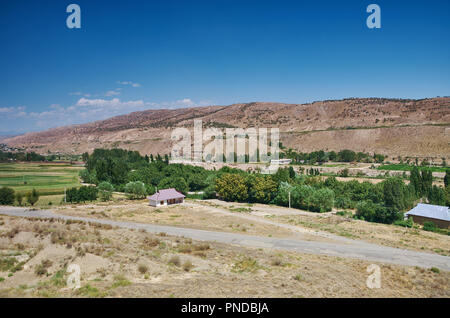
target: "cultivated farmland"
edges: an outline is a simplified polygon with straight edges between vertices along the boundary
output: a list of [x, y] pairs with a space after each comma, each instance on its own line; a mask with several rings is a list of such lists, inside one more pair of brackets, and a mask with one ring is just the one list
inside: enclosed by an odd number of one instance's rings
[[45, 200], [46, 196], [59, 196], [64, 193], [64, 188], [80, 186], [78, 174], [82, 167], [72, 165], [64, 163], [61, 164], [57, 163], [0, 163], [0, 187], [5, 186], [13, 188], [17, 192], [25, 193], [30, 191], [34, 188], [41, 194], [41, 200]]

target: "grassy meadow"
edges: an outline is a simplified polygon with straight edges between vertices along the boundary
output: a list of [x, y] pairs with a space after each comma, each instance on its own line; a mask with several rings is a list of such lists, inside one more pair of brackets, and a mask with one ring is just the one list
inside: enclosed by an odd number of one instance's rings
[[35, 188], [41, 196], [37, 204], [41, 206], [44, 205], [59, 203], [62, 199], [65, 188], [80, 186], [78, 175], [79, 171], [83, 169], [83, 167], [68, 164], [50, 163], [0, 163], [0, 187], [5, 186], [13, 188], [17, 192], [21, 192], [25, 194]]

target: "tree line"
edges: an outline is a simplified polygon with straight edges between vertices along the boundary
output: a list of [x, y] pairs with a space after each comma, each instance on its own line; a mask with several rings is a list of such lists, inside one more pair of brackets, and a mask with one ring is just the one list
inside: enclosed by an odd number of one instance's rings
[[26, 202], [32, 206], [39, 200], [40, 195], [37, 190], [33, 188], [32, 191], [25, 193], [25, 194], [21, 192], [17, 192], [13, 189], [9, 187], [0, 187], [0, 205], [14, 205], [15, 201], [20, 206]]
[[280, 158], [284, 158], [291, 159], [292, 163], [299, 164], [321, 164], [329, 161], [332, 162], [351, 162], [380, 163], [384, 162], [386, 157], [384, 155], [375, 153], [372, 155], [368, 153], [360, 152], [356, 152], [351, 150], [345, 149], [338, 152], [333, 151], [327, 152], [321, 150], [308, 153], [297, 152], [290, 148], [281, 152], [280, 153]]
[[34, 152], [8, 152], [0, 151], [0, 162], [20, 161], [29, 162], [39, 162], [46, 161], [46, 157], [38, 154]]
[[[292, 167], [280, 168], [274, 175], [267, 175], [226, 167], [216, 171], [188, 165], [168, 163], [167, 157], [157, 156], [142, 156], [135, 152], [117, 149], [109, 150], [95, 150], [93, 154], [85, 156], [87, 169], [81, 173], [83, 180], [104, 187], [110, 187], [108, 191], [101, 189], [99, 193], [108, 193], [114, 190], [128, 193], [131, 198], [141, 198], [154, 193], [157, 189], [174, 188], [185, 194], [189, 191], [203, 191], [202, 198], [220, 198], [227, 201], [269, 203], [288, 207], [290, 201], [291, 207], [318, 212], [331, 211], [332, 208], [343, 209], [355, 209], [357, 218], [375, 222], [391, 223], [401, 219], [404, 212], [410, 209], [421, 200], [432, 204], [449, 205], [448, 171], [444, 188], [432, 185], [433, 178], [430, 170], [414, 168], [409, 178], [410, 182], [407, 186], [402, 179], [397, 177], [390, 177], [377, 184], [355, 181], [339, 181], [332, 177], [324, 178], [314, 170], [305, 175], [296, 173]], [[347, 151], [342, 151], [340, 156], [346, 156]]]

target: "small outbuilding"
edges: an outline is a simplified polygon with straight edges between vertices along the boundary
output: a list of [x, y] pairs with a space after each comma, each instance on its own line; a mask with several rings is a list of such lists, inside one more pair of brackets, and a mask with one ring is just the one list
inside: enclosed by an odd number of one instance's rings
[[152, 206], [163, 206], [175, 204], [183, 203], [184, 201], [185, 196], [181, 193], [177, 191], [173, 188], [168, 188], [170, 189], [165, 189], [157, 191], [156, 193], [148, 197], [149, 203]]
[[430, 221], [434, 223], [437, 227], [442, 228], [450, 228], [450, 212], [448, 207], [428, 204], [419, 203], [418, 205], [406, 213], [405, 216], [408, 218], [412, 218], [415, 223], [423, 224], [425, 222]]

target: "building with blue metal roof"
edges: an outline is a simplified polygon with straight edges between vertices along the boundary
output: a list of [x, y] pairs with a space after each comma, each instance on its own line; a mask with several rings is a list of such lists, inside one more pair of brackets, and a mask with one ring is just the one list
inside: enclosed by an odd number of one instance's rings
[[423, 224], [424, 222], [429, 221], [433, 222], [437, 226], [441, 228], [450, 228], [450, 212], [448, 207], [421, 203], [418, 204], [418, 205], [406, 213], [405, 216], [408, 218], [412, 218], [415, 223]]

